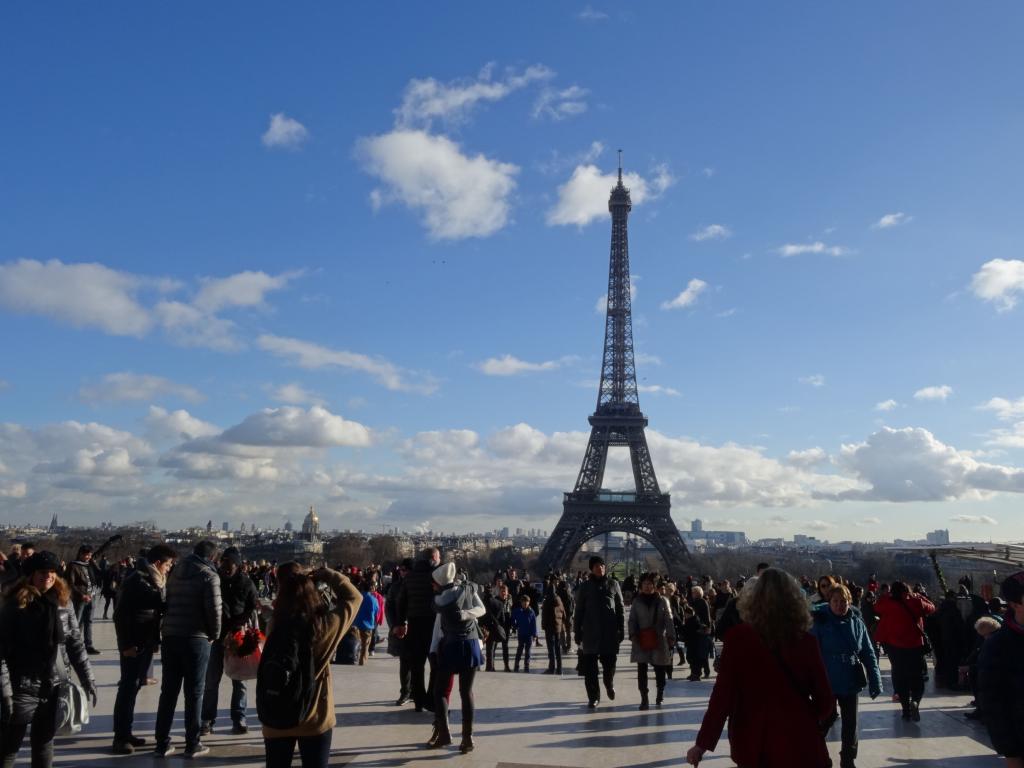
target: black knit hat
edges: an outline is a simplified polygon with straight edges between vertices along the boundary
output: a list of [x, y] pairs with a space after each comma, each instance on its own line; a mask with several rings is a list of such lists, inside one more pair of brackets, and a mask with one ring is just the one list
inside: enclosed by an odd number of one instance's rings
[[605, 565], [605, 561], [601, 556], [595, 555], [590, 557], [588, 567], [591, 569], [598, 565]]
[[54, 553], [47, 551], [39, 551], [30, 556], [22, 565], [22, 572], [25, 576], [29, 576], [37, 570], [54, 571], [59, 573], [61, 569], [61, 564], [60, 560]]

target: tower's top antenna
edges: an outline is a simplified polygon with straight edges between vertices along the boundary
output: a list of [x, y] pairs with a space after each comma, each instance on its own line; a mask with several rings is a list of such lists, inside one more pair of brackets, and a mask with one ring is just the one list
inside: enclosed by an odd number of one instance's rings
[[621, 185], [622, 179], [622, 151], [620, 148], [618, 151], [618, 180]]

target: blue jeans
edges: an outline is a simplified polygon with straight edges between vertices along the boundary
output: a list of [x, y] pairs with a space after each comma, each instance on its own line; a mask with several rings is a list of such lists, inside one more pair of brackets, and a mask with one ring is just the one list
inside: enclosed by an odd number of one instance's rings
[[75, 605], [76, 618], [83, 641], [87, 649], [93, 648], [92, 625], [93, 603], [82, 601]]
[[333, 730], [328, 730], [317, 736], [265, 738], [266, 768], [291, 768], [295, 747], [297, 741], [303, 768], [326, 768], [328, 764]]
[[113, 712], [113, 722], [114, 740], [126, 741], [132, 734], [135, 707], [138, 692], [146, 680], [153, 655], [153, 651], [140, 651], [136, 657], [130, 657], [120, 656], [120, 677]]
[[161, 651], [163, 670], [155, 733], [157, 747], [166, 747], [170, 742], [170, 732], [180, 692], [184, 683], [184, 714], [186, 737], [186, 751], [195, 748], [199, 743], [200, 718], [207, 666], [210, 658], [211, 644], [205, 637], [164, 637]]
[[[224, 647], [222, 642], [214, 642], [211, 647], [209, 662], [206, 673], [201, 718], [202, 722], [213, 725], [215, 721], [218, 708], [219, 684], [223, 673], [224, 659]], [[245, 724], [247, 703], [245, 682], [232, 680], [232, 692], [230, 706], [230, 714], [232, 722], [236, 724]]]

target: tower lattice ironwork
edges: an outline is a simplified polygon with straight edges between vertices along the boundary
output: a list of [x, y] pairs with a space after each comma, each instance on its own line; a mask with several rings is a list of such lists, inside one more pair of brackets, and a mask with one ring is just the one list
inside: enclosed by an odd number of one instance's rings
[[[640, 409], [633, 346], [628, 235], [628, 216], [631, 209], [630, 191], [623, 183], [620, 151], [618, 182], [611, 192], [609, 202], [612, 224], [603, 361], [596, 410], [588, 419], [592, 429], [580, 471], [573, 491], [564, 494], [562, 516], [541, 554], [541, 569], [565, 569], [585, 542], [601, 534], [613, 532], [633, 533], [649, 541], [663, 557], [671, 571], [678, 574], [686, 559], [686, 547], [670, 514], [670, 495], [660, 491], [645, 434], [648, 421]], [[613, 492], [602, 488], [609, 446], [629, 447], [635, 492]]]

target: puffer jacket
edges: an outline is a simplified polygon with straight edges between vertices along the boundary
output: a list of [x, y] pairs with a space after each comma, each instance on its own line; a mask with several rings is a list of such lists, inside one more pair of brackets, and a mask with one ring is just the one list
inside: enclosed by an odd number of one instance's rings
[[204, 637], [213, 641], [220, 637], [222, 606], [220, 584], [220, 577], [211, 563], [193, 553], [181, 560], [172, 570], [167, 581], [167, 607], [162, 626], [162, 637]]
[[835, 696], [844, 696], [857, 693], [861, 690], [855, 683], [855, 666], [858, 661], [864, 665], [870, 696], [875, 697], [882, 692], [881, 676], [873, 644], [866, 627], [858, 612], [852, 607], [845, 616], [837, 616], [826, 602], [812, 608], [813, 623], [810, 632], [818, 639], [830, 684]]
[[574, 634], [580, 642], [582, 654], [616, 654], [624, 636], [624, 625], [625, 615], [623, 597], [618, 583], [606, 576], [598, 577], [592, 575], [579, 588], [576, 594], [576, 609], [574, 617]]
[[[4, 699], [9, 700], [16, 697], [38, 697], [68, 677], [73, 668], [84, 690], [95, 691], [96, 685], [74, 611], [70, 604], [62, 606], [55, 602], [56, 594], [42, 596], [26, 583], [12, 587], [0, 610], [0, 685]], [[40, 642], [28, 613], [39, 610], [36, 600], [50, 602], [48, 609], [55, 608], [64, 639], [59, 648], [52, 652], [42, 668], [32, 662]], [[19, 607], [21, 602], [27, 603], [24, 608]]]
[[1008, 616], [1003, 627], [985, 640], [980, 654], [978, 668], [979, 673], [977, 699], [994, 748], [998, 753], [1006, 755], [1020, 755], [1024, 749], [1024, 628]]
[[432, 573], [435, 566], [427, 560], [420, 559], [415, 561], [413, 567], [402, 582], [397, 601], [397, 616], [399, 623], [405, 622], [411, 619], [434, 619], [434, 597]]
[[541, 607], [541, 623], [543, 631], [547, 634], [557, 635], [562, 633], [566, 616], [566, 612], [562, 600], [557, 593], [550, 591], [545, 594]]
[[134, 647], [141, 651], [154, 650], [159, 646], [161, 619], [165, 609], [165, 590], [152, 566], [146, 566], [130, 573], [123, 583], [120, 595], [114, 610], [114, 620], [118, 649], [123, 651]]

